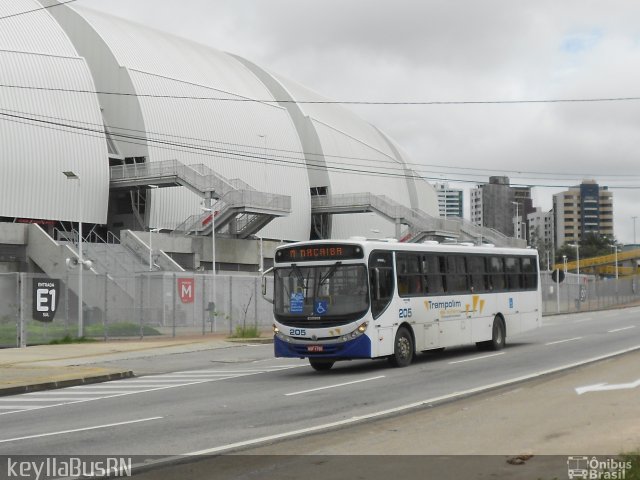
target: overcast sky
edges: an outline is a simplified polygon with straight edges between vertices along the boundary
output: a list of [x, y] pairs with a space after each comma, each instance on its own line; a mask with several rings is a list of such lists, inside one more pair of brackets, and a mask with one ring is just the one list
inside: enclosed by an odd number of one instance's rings
[[[398, 0], [79, 0], [77, 4], [99, 9], [248, 58], [263, 67], [290, 78], [333, 100], [388, 102], [449, 102], [640, 97], [640, 2], [626, 1]], [[640, 100], [621, 101], [560, 103], [349, 106], [352, 110], [394, 138], [415, 161], [425, 166], [419, 170], [425, 177], [478, 182], [486, 181], [489, 175], [509, 175], [513, 184], [552, 185], [556, 188], [533, 188], [534, 204], [548, 211], [552, 204], [551, 194], [589, 178], [610, 187], [614, 193], [615, 231], [618, 241], [633, 242], [633, 217], [640, 213]], [[640, 220], [636, 228], [640, 240]]]

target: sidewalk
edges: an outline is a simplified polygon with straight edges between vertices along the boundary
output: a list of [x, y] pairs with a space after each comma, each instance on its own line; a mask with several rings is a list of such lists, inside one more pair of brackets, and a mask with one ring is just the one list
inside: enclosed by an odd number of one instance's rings
[[200, 351], [231, 347], [239, 342], [270, 342], [271, 338], [251, 340], [245, 339], [230, 339], [225, 335], [216, 335], [169, 338], [148, 338], [141, 340], [133, 340], [34, 346], [23, 348], [0, 349], [0, 396], [99, 382], [134, 376], [135, 372], [125, 369], [97, 367], [91, 364], [111, 361]]

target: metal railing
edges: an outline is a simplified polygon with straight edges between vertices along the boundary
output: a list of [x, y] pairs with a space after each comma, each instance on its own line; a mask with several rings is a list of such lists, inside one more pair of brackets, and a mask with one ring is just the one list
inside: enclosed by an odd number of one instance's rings
[[375, 211], [392, 220], [409, 225], [409, 233], [404, 239], [417, 241], [427, 235], [434, 235], [461, 239], [466, 237], [478, 242], [485, 240], [500, 246], [522, 246], [526, 244], [521, 240], [511, 238], [493, 229], [476, 226], [463, 219], [446, 219], [432, 216], [418, 209], [411, 209], [386, 196], [369, 193], [325, 195], [312, 197], [312, 210], [318, 213], [338, 214], [343, 213], [355, 213], [367, 211]]

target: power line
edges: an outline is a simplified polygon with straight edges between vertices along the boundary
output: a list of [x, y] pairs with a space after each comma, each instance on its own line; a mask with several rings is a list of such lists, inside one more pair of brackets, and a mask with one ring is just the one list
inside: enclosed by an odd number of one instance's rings
[[[445, 181], [472, 184], [485, 184], [487, 181], [478, 181], [456, 178], [446, 178], [402, 173], [384, 172], [377, 172], [370, 169], [363, 169], [328, 166], [311, 162], [286, 160], [279, 158], [269, 158], [249, 153], [229, 152], [193, 145], [150, 139], [139, 137], [116, 134], [121, 142], [145, 146], [151, 143], [153, 147], [161, 149], [202, 155], [210, 157], [225, 158], [233, 157], [238, 161], [260, 164], [264, 161], [268, 161], [277, 166], [285, 166], [289, 168], [295, 168], [328, 171], [388, 178], [418, 179], [432, 181]], [[4, 117], [8, 121], [44, 128], [66, 132], [70, 129], [76, 134], [96, 138], [103, 139], [107, 132], [103, 129], [93, 129], [60, 123], [30, 118], [22, 116], [0, 113], [0, 117]], [[540, 184], [524, 183], [520, 186], [551, 188], [568, 188], [575, 185]], [[640, 189], [640, 185], [624, 185], [622, 186], [610, 186], [611, 189]]]
[[[324, 157], [324, 161], [330, 166], [327, 158], [391, 165], [375, 167], [392, 171], [403, 172], [408, 169], [427, 175], [452, 173], [446, 170], [462, 170], [467, 173], [455, 172], [458, 176], [475, 178], [486, 175], [492, 172], [498, 172], [504, 175], [509, 174], [513, 181], [519, 178], [512, 175], [519, 175], [530, 180], [549, 180], [549, 176], [557, 177], [562, 176], [576, 178], [576, 173], [548, 172], [447, 166], [409, 162], [401, 163], [393, 159], [389, 160], [315, 153], [273, 148], [266, 148], [270, 152], [282, 152], [293, 155], [278, 155], [274, 153], [270, 156], [266, 155], [259, 157], [265, 159], [285, 159], [303, 162], [306, 156]], [[221, 145], [216, 153], [232, 155], [254, 153], [255, 150], [265, 150], [264, 146], [224, 142], [207, 139], [132, 129], [53, 116], [0, 108], [0, 112], [10, 112], [23, 119], [32, 120], [28, 116], [57, 120], [68, 123], [60, 124], [68, 128], [76, 128], [79, 124], [97, 127], [91, 131], [98, 132], [102, 135], [117, 136], [121, 142], [125, 137], [117, 131], [140, 133], [141, 135], [126, 135], [129, 140], [134, 138], [142, 143], [134, 143], [138, 145], [145, 145], [149, 142], [162, 141], [169, 141], [163, 138], [155, 139], [149, 134], [167, 138], [200, 142], [207, 144]], [[622, 178], [626, 180], [640, 175], [583, 173], [579, 176], [597, 177], [604, 180], [609, 179]], [[343, 166], [363, 167], [362, 163], [341, 162], [337, 165]], [[190, 143], [179, 143], [183, 148], [195, 148], [196, 146]], [[472, 180], [471, 183], [486, 183], [482, 180]], [[431, 177], [438, 181], [444, 181], [448, 179]], [[427, 168], [441, 170], [441, 171], [426, 170]], [[241, 147], [244, 149], [234, 149], [230, 147]], [[75, 125], [68, 125], [71, 121]]]
[[279, 99], [255, 99], [237, 96], [229, 97], [218, 97], [158, 94], [131, 93], [107, 91], [96, 91], [92, 90], [29, 86], [9, 84], [0, 84], [0, 87], [17, 89], [71, 93], [93, 94], [143, 98], [171, 99], [180, 100], [202, 100], [228, 102], [248, 102], [274, 104], [309, 104], [332, 105], [336, 104], [347, 105], [409, 106], [467, 105], [501, 105], [534, 104], [575, 103], [598, 103], [639, 101], [640, 97], [629, 96], [623, 97], [577, 98], [533, 99], [498, 100], [479, 100], [427, 101], [377, 101], [355, 100], [301, 100]]
[[0, 17], [0, 20], [2, 20], [19, 16], [31, 13], [48, 9], [60, 6], [77, 1], [78, 0], [66, 0], [68, 1], [63, 1], [57, 4], [45, 6], [30, 10], [7, 15]]

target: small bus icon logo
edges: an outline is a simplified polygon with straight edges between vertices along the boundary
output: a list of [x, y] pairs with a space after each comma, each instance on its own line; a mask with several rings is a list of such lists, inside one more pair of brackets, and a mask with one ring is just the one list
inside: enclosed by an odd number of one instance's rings
[[589, 475], [589, 458], [586, 456], [569, 456], [567, 462], [568, 471], [568, 475], [569, 479], [579, 478], [582, 479], [587, 479]]

